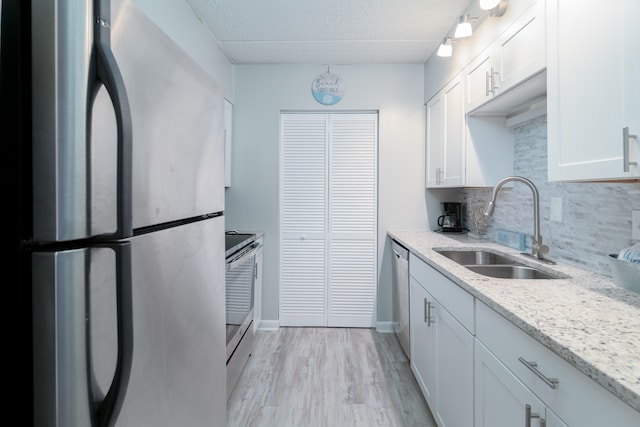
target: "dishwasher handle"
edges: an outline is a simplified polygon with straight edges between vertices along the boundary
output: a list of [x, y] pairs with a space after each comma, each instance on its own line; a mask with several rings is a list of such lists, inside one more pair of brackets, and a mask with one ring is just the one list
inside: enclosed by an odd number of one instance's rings
[[409, 255], [409, 251], [404, 247], [398, 243], [394, 240], [392, 242], [392, 249], [394, 256], [398, 258], [399, 259], [408, 260]]

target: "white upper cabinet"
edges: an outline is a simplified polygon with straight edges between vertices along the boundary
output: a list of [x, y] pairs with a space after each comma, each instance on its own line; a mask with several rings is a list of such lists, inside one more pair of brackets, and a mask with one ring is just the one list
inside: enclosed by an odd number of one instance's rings
[[[512, 24], [486, 49], [465, 67], [465, 71], [467, 90], [465, 110], [469, 113], [496, 97], [501, 95], [533, 76], [543, 71], [546, 65], [545, 48], [545, 0], [539, 0]], [[524, 98], [522, 102], [528, 101]]]
[[496, 62], [494, 66], [495, 79], [500, 79], [493, 82], [495, 95], [497, 95], [506, 91], [546, 68], [545, 23], [545, 0], [539, 0], [523, 15], [510, 26], [495, 42], [494, 51]]
[[[633, 179], [640, 177], [640, 68], [640, 2], [636, 0], [620, 0], [607, 3], [605, 9], [594, 7], [575, 7], [574, 3], [557, 0], [547, 0], [548, 44], [548, 177], [550, 181]], [[627, 133], [638, 137], [627, 137]]]
[[466, 83], [467, 87], [465, 110], [469, 112], [473, 110], [491, 99], [496, 91], [494, 80], [497, 72], [493, 64], [493, 46], [489, 46], [465, 68]]
[[464, 105], [464, 90], [462, 77], [460, 73], [450, 82], [432, 99], [427, 103], [426, 112], [427, 117], [426, 160], [427, 169], [426, 182], [426, 187], [445, 187], [460, 186], [464, 184], [465, 162], [465, 128]]

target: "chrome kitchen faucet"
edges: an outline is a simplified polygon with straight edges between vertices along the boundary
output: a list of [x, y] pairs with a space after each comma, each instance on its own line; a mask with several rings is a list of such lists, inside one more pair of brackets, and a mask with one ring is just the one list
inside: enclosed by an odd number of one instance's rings
[[495, 202], [497, 194], [501, 187], [508, 182], [515, 181], [521, 182], [527, 185], [533, 192], [533, 205], [534, 210], [533, 214], [534, 224], [534, 234], [532, 237], [532, 254], [525, 254], [550, 264], [555, 264], [555, 262], [545, 259], [543, 255], [549, 252], [549, 247], [542, 243], [542, 237], [540, 233], [539, 206], [539, 193], [534, 183], [526, 178], [518, 176], [511, 176], [501, 179], [496, 185], [493, 190], [492, 199], [488, 204], [484, 213], [487, 217], [492, 215], [495, 207]]

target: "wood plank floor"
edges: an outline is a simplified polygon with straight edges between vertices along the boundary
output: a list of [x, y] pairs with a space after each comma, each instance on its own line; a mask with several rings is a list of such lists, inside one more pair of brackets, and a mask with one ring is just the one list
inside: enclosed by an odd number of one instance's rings
[[281, 427], [357, 427], [361, 426], [436, 427], [435, 422], [411, 372], [408, 360], [402, 351], [394, 334], [379, 333], [374, 329], [330, 328], [281, 328], [276, 331], [261, 331], [257, 332], [255, 349], [227, 403], [228, 427], [266, 426]]

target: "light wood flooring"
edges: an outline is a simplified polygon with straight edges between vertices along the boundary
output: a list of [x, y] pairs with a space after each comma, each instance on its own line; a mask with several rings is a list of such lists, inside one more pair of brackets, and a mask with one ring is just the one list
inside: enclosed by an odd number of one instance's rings
[[400, 427], [437, 426], [410, 370], [409, 362], [393, 333], [379, 333], [374, 329], [331, 328], [281, 328], [276, 331], [258, 331], [256, 338], [256, 345], [234, 390], [227, 403], [228, 427], [235, 427], [324, 427], [395, 426]]

